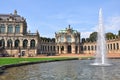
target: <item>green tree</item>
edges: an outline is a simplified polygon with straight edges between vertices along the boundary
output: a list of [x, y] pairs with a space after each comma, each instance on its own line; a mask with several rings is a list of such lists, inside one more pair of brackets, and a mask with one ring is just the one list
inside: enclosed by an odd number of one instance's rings
[[115, 36], [113, 33], [109, 32], [107, 33], [106, 34], [106, 38], [108, 39], [112, 39], [113, 38], [114, 40]]
[[118, 32], [118, 36], [120, 36], [120, 29]]
[[90, 34], [89, 38], [91, 42], [93, 42], [97, 40], [97, 32], [94, 32]]

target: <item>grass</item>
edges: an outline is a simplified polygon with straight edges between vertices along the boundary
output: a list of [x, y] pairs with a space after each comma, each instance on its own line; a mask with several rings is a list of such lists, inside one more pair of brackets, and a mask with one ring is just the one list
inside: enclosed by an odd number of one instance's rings
[[0, 66], [11, 64], [18, 64], [24, 62], [31, 62], [44, 61], [48, 61], [57, 60], [61, 60], [70, 59], [65, 57], [61, 57], [59, 58], [0, 58]]

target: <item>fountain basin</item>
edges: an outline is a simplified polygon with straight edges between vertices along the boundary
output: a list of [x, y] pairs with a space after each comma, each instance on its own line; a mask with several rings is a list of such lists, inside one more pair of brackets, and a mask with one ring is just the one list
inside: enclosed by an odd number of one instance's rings
[[93, 63], [89, 65], [98, 66], [102, 66], [105, 67], [113, 65], [108, 63], [101, 64], [103, 63]]

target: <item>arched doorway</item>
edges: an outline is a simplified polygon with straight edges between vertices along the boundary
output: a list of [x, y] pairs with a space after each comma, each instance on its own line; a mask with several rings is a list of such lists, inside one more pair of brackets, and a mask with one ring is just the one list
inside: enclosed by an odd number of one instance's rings
[[75, 48], [75, 52], [77, 55], [78, 50], [78, 46], [76, 46]]
[[16, 40], [15, 41], [15, 46], [14, 44], [15, 48], [16, 48], [20, 47], [19, 46], [20, 41], [18, 39]]
[[28, 40], [26, 38], [23, 42], [23, 48], [26, 49], [28, 45]]
[[35, 48], [35, 40], [33, 38], [30, 42], [30, 48]]
[[61, 46], [61, 53], [64, 53], [64, 46]]
[[68, 45], [68, 49], [67, 47], [68, 53], [71, 53], [71, 45]]
[[12, 40], [10, 38], [7, 42], [7, 46], [8, 48], [12, 48]]
[[0, 39], [0, 48], [4, 48], [5, 46], [5, 42], [3, 38], [1, 41]]

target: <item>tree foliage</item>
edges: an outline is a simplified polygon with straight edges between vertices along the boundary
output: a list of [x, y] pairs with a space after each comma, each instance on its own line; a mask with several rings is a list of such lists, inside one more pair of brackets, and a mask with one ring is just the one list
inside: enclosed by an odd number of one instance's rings
[[110, 32], [106, 33], [106, 39], [114, 39], [116, 35]]
[[93, 42], [97, 40], [97, 32], [94, 32], [90, 34], [89, 38], [91, 42]]

